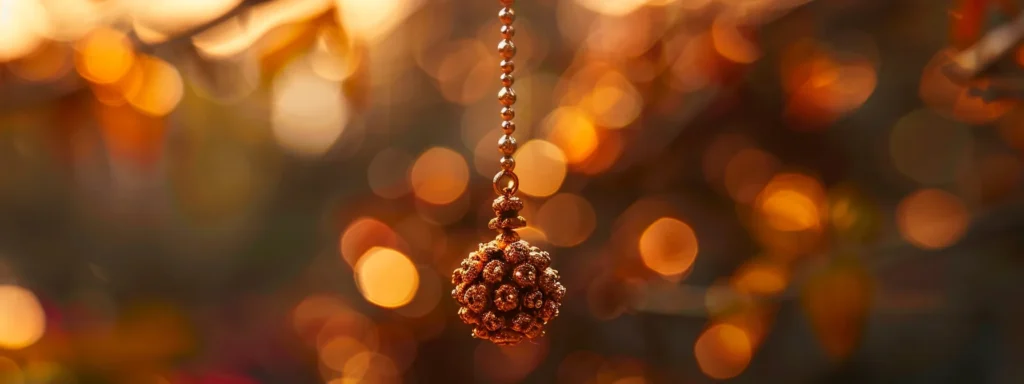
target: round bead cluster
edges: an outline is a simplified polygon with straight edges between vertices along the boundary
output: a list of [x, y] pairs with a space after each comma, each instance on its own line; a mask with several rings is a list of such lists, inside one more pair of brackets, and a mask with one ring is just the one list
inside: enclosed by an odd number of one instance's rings
[[480, 244], [478, 250], [471, 253], [453, 273], [452, 282], [455, 287], [451, 294], [461, 306], [458, 313], [462, 321], [474, 327], [472, 336], [504, 345], [515, 344], [526, 338], [533, 339], [543, 336], [545, 325], [558, 315], [566, 289], [560, 282], [558, 273], [550, 267], [551, 260], [548, 253], [521, 240], [505, 243], [500, 238], [485, 244]]

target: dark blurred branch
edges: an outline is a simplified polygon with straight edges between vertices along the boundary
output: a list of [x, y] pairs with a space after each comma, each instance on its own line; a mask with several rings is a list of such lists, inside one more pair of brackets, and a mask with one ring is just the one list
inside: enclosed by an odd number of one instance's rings
[[148, 44], [139, 39], [134, 30], [131, 31], [130, 37], [135, 45], [141, 49], [147, 48], [152, 49], [160, 46], [175, 45], [189, 42], [193, 37], [211, 29], [233, 18], [238, 17], [244, 21], [254, 7], [273, 1], [274, 0], [247, 0], [242, 2], [227, 12], [211, 20], [175, 33], [171, 37], [166, 40], [158, 42], [152, 44]]
[[966, 82], [979, 76], [994, 64], [1011, 53], [1024, 37], [1024, 15], [1016, 17], [1013, 21], [993, 29], [980, 38], [973, 46], [955, 55], [951, 63], [942, 69], [946, 75], [957, 82]]

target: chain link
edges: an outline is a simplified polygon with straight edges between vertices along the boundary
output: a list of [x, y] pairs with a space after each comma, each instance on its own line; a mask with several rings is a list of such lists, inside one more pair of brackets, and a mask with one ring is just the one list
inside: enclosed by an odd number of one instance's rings
[[497, 99], [502, 107], [499, 113], [502, 119], [501, 128], [503, 133], [498, 142], [498, 149], [502, 156], [500, 160], [501, 171], [496, 174], [493, 180], [493, 185], [497, 194], [512, 197], [519, 189], [519, 177], [513, 172], [516, 164], [513, 156], [518, 146], [513, 136], [516, 127], [513, 121], [515, 114], [513, 107], [517, 100], [516, 94], [512, 87], [515, 81], [513, 74], [515, 67], [513, 59], [516, 53], [516, 48], [512, 40], [515, 34], [514, 22], [515, 14], [513, 7], [515, 0], [498, 0], [503, 7], [498, 13], [498, 17], [501, 23], [500, 32], [502, 39], [497, 46], [497, 51], [501, 59], [500, 65], [501, 73], [499, 79], [502, 86], [497, 94]]

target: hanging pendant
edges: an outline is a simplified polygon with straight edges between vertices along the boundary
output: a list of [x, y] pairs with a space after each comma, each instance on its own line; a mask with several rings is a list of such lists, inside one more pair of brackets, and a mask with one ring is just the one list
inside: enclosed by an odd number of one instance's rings
[[501, 128], [504, 134], [498, 141], [501, 171], [494, 176], [493, 185], [498, 196], [491, 205], [496, 216], [489, 223], [489, 228], [498, 231], [498, 236], [490, 242], [479, 244], [478, 249], [467, 256], [452, 274], [452, 296], [460, 305], [458, 313], [461, 320], [474, 327], [471, 336], [503, 345], [515, 344], [523, 340], [543, 337], [545, 326], [558, 315], [566, 289], [560, 282], [558, 272], [550, 267], [551, 259], [549, 254], [521, 239], [515, 230], [526, 226], [526, 221], [519, 213], [524, 203], [514, 194], [518, 191], [519, 181], [514, 171], [515, 163], [513, 155], [518, 145], [512, 135], [515, 130], [513, 103], [518, 99], [512, 87], [516, 48], [511, 40], [515, 33], [514, 26], [515, 14], [512, 7], [514, 0], [498, 0], [504, 6], [499, 12], [502, 39], [498, 45], [498, 52], [502, 59], [500, 81], [502, 85], [497, 98], [502, 107], [500, 113], [502, 119]]

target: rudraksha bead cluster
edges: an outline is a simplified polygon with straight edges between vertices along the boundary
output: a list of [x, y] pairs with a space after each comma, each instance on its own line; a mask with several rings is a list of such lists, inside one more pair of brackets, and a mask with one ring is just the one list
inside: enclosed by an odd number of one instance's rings
[[[523, 207], [518, 198], [501, 196], [494, 203], [493, 207], [498, 217], [490, 224], [503, 232], [495, 240], [481, 245], [464, 260], [452, 276], [453, 289], [452, 296], [461, 306], [458, 313], [462, 321], [474, 327], [472, 336], [503, 345], [515, 344], [525, 339], [534, 339], [544, 335], [544, 329], [548, 322], [557, 316], [567, 289], [560, 283], [558, 272], [550, 267], [551, 259], [549, 254], [519, 238], [513, 229], [525, 225], [525, 221], [516, 213]], [[505, 221], [506, 225], [499, 226], [494, 224], [508, 217], [518, 217], [517, 221]]]

